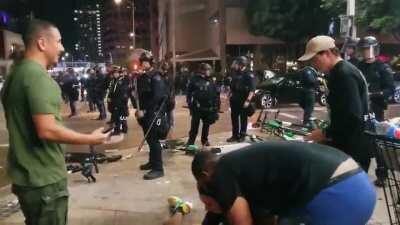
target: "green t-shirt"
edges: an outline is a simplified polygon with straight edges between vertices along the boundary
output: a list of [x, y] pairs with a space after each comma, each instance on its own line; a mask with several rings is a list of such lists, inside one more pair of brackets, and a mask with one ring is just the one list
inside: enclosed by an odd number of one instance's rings
[[54, 115], [57, 122], [61, 123], [62, 118], [60, 112], [62, 102], [60, 89], [57, 83], [50, 77], [42, 66], [33, 61], [25, 59], [16, 65], [8, 77], [3, 88], [2, 98], [9, 135], [8, 172], [13, 184], [22, 186], [37, 187], [43, 186], [54, 183], [62, 179], [66, 178], [67, 174], [64, 156], [64, 152], [60, 144], [53, 142], [39, 139], [34, 125], [32, 116], [40, 114], [50, 114]]

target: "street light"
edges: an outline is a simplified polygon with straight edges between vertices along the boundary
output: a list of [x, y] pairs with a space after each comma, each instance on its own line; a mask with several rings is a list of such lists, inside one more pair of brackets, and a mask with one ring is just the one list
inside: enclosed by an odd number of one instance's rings
[[[132, 36], [132, 45], [134, 50], [135, 48], [135, 9], [134, 0], [131, 1], [132, 13], [132, 32], [128, 35], [130, 35], [131, 38]], [[114, 0], [114, 2], [116, 5], [120, 5], [122, 2], [122, 0]]]

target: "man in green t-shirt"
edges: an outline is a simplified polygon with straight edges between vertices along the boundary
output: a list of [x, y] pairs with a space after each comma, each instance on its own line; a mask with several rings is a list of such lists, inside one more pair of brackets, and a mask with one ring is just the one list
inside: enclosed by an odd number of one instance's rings
[[47, 73], [47, 69], [56, 64], [60, 55], [64, 51], [59, 30], [51, 23], [39, 20], [32, 20], [23, 36], [26, 49], [24, 59], [15, 66], [9, 75], [2, 90], [1, 97], [4, 108], [9, 134], [8, 173], [12, 182], [12, 192], [17, 195], [27, 225], [63, 225], [67, 223], [68, 200], [67, 175], [63, 150], [60, 144], [101, 144], [105, 142], [108, 134], [102, 133], [102, 128], [96, 130], [91, 134], [83, 134], [75, 132], [62, 126], [60, 110], [62, 103], [61, 92], [58, 85]]

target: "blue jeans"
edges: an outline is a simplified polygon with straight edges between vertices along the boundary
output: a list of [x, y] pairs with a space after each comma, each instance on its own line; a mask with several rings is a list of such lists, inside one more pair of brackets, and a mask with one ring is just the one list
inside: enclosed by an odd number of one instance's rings
[[303, 209], [300, 210], [295, 214], [299, 213], [307, 225], [365, 225], [372, 215], [376, 201], [376, 192], [374, 187], [369, 180], [368, 175], [362, 171], [324, 189], [311, 200]]

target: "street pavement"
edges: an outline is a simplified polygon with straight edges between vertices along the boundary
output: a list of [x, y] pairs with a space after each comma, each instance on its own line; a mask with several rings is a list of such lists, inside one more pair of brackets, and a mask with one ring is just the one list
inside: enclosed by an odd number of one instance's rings
[[[143, 135], [133, 116], [129, 117], [129, 131], [123, 142], [117, 145], [103, 147], [97, 149], [102, 150], [118, 149], [123, 156], [133, 156], [117, 162], [100, 165], [100, 173], [96, 175], [98, 182], [89, 184], [79, 173], [69, 175], [69, 186], [71, 194], [69, 220], [69, 225], [132, 225], [136, 224], [145, 225], [162, 224], [163, 219], [168, 218], [167, 197], [171, 195], [179, 196], [193, 203], [194, 209], [191, 214], [185, 217], [184, 224], [196, 225], [201, 223], [201, 219], [204, 214], [204, 209], [198, 198], [194, 180], [191, 174], [190, 165], [192, 157], [187, 155], [180, 151], [166, 150], [163, 154], [166, 172], [165, 177], [151, 181], [142, 180], [143, 172], [138, 169], [139, 165], [146, 162], [148, 157], [147, 145], [142, 152], [137, 152], [137, 146]], [[225, 98], [223, 100], [223, 109], [224, 113], [220, 114], [220, 119], [211, 129], [210, 141], [214, 145], [226, 145], [225, 139], [229, 137], [231, 128], [229, 109]], [[65, 126], [83, 132], [89, 132], [97, 127], [104, 125], [104, 121], [90, 120], [97, 117], [97, 113], [86, 113], [86, 106], [82, 105], [81, 110], [81, 116], [65, 120]], [[183, 107], [185, 98], [179, 96], [175, 117], [176, 121], [174, 133], [174, 137], [185, 139], [189, 129], [190, 116], [188, 110]], [[20, 212], [1, 217], [1, 206], [16, 199], [9, 192], [9, 186], [5, 186], [0, 193], [0, 225], [23, 225], [23, 217]], [[378, 202], [371, 225], [384, 224], [389, 224], [386, 211], [382, 190], [378, 189], [379, 196]], [[282, 106], [279, 119], [300, 123], [302, 116], [302, 111], [295, 105]], [[315, 113], [316, 118], [327, 118], [327, 112], [324, 107], [317, 107]], [[67, 146], [68, 151], [86, 151], [89, 147]], [[388, 111], [388, 115], [396, 116], [399, 106], [392, 106]], [[250, 132], [269, 138], [254, 128]], [[371, 180], [375, 179], [372, 167], [370, 171]], [[68, 109], [64, 108], [63, 113], [66, 118], [68, 114]], [[257, 114], [250, 121], [255, 122]], [[0, 149], [0, 153], [6, 151]]]

